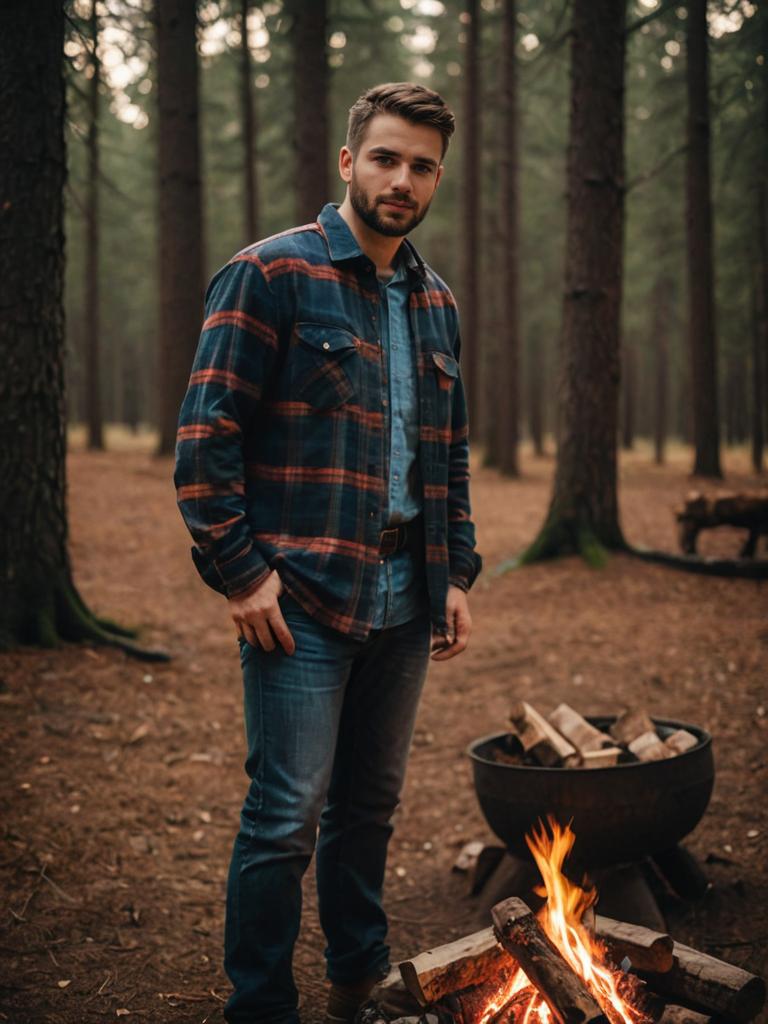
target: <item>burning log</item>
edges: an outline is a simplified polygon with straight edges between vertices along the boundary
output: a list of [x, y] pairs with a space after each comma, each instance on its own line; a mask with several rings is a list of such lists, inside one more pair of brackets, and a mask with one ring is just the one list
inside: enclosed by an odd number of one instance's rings
[[608, 1024], [608, 1019], [581, 980], [571, 969], [539, 924], [532, 912], [522, 900], [513, 897], [496, 905], [492, 911], [496, 936], [508, 953], [517, 960], [527, 976], [537, 989], [549, 1007], [556, 1024]]
[[740, 968], [676, 942], [673, 948], [674, 963], [670, 971], [660, 974], [642, 973], [650, 986], [661, 994], [670, 996], [703, 1011], [728, 1018], [741, 1024], [746, 1024], [757, 1016], [765, 1002], [766, 994], [765, 982], [760, 978]]
[[615, 920], [601, 915], [596, 915], [594, 931], [595, 935], [606, 944], [611, 957], [618, 965], [626, 956], [635, 970], [662, 973], [669, 971], [673, 965], [673, 939], [669, 936], [641, 926]]
[[668, 1004], [664, 1009], [656, 1024], [710, 1024], [712, 1017], [708, 1015], [701, 1014], [685, 1007], [673, 1004]]
[[447, 994], [490, 980], [503, 966], [510, 964], [510, 957], [497, 943], [492, 927], [488, 927], [463, 938], [420, 954], [412, 959], [401, 962], [399, 966], [403, 980], [410, 993], [424, 1006], [434, 1003]]
[[534, 708], [525, 701], [514, 704], [510, 712], [510, 720], [526, 753], [532, 754], [541, 765], [549, 767], [568, 766], [578, 763], [578, 756], [575, 747], [563, 736]]

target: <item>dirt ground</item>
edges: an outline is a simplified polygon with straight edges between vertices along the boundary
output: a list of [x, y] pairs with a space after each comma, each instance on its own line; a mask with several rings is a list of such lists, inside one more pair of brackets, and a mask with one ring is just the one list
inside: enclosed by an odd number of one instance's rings
[[[113, 432], [107, 454], [86, 454], [75, 445], [69, 463], [71, 546], [78, 585], [92, 608], [122, 623], [139, 626], [143, 643], [171, 651], [171, 663], [151, 666], [109, 649], [22, 650], [0, 656], [0, 1020], [20, 1024], [101, 1024], [122, 1016], [153, 1022], [220, 1022], [229, 986], [221, 965], [225, 874], [244, 790], [241, 684], [237, 646], [224, 601], [199, 582], [188, 555], [189, 540], [175, 506], [170, 462], [151, 457], [151, 438], [134, 441]], [[510, 481], [474, 465], [473, 500], [486, 570], [471, 593], [474, 633], [468, 651], [450, 662], [432, 664], [418, 722], [406, 790], [390, 852], [386, 895], [394, 957], [408, 956], [476, 928], [465, 879], [450, 870], [459, 848], [467, 839], [494, 840], [476, 804], [465, 747], [475, 737], [504, 728], [509, 702], [525, 697], [547, 711], [565, 699], [587, 714], [614, 713], [628, 702], [644, 703], [652, 714], [694, 722], [713, 732], [718, 773], [711, 805], [686, 845], [704, 864], [714, 886], [703, 901], [670, 907], [667, 920], [674, 937], [765, 975], [768, 971], [767, 735], [768, 584], [685, 574], [618, 556], [597, 572], [574, 558], [497, 576], [493, 569], [532, 539], [548, 504], [553, 459], [524, 456], [522, 480]], [[676, 448], [666, 468], [653, 467], [646, 448], [621, 459], [621, 508], [625, 532], [632, 542], [676, 551], [673, 508], [690, 487], [690, 453]], [[310, 874], [296, 969], [306, 1024], [321, 1022], [324, 991], [322, 949]], [[727, 455], [728, 486], [755, 487], [743, 451]], [[739, 538], [726, 529], [703, 542], [703, 553], [736, 554]]]

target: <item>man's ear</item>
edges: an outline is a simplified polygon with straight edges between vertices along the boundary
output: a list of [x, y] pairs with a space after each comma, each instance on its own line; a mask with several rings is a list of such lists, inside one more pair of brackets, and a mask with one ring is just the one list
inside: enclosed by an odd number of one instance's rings
[[444, 167], [441, 163], [437, 169], [435, 181], [435, 191], [438, 186], [444, 171]]
[[350, 149], [346, 145], [341, 148], [339, 155], [339, 173], [341, 178], [345, 183], [349, 183], [352, 177], [353, 155]]

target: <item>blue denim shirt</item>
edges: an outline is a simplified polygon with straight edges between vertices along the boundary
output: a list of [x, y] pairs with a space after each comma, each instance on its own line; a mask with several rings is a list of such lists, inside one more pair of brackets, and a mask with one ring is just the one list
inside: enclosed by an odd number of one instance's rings
[[[393, 275], [386, 282], [379, 280], [381, 299], [381, 343], [388, 390], [388, 403], [385, 407], [385, 427], [389, 444], [388, 502], [386, 521], [389, 526], [408, 521], [422, 513], [421, 488], [418, 466], [419, 419], [418, 400], [418, 374], [408, 312], [410, 290], [405, 263], [401, 257]], [[381, 561], [372, 628], [390, 627], [406, 623], [428, 607], [424, 567], [421, 559], [415, 559], [410, 551], [402, 550]]]

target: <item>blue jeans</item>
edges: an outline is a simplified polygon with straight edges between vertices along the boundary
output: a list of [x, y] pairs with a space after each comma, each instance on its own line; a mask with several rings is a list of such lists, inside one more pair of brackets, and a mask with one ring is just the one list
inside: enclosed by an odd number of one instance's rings
[[247, 745], [246, 771], [251, 780], [229, 870], [225, 938], [225, 969], [235, 989], [224, 1010], [228, 1022], [298, 1024], [297, 993], [292, 974], [292, 953], [299, 929], [302, 899], [301, 882], [317, 842], [316, 866], [320, 921], [326, 937], [327, 974], [331, 981], [345, 985], [385, 971], [388, 965], [387, 922], [381, 903], [391, 817], [399, 801], [419, 698], [428, 665], [431, 628], [427, 611], [405, 624], [371, 632], [366, 642], [354, 640], [313, 620], [289, 594], [280, 596], [281, 610], [296, 643], [296, 652], [288, 657], [279, 645], [270, 653], [241, 641]]

